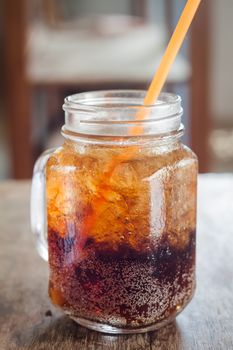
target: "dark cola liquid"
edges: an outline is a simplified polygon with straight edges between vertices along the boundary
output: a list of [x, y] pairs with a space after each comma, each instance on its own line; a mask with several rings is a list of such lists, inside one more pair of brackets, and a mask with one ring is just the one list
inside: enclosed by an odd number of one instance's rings
[[127, 149], [94, 145], [85, 146], [68, 143], [55, 153], [48, 161], [46, 169], [46, 188], [49, 256], [50, 274], [49, 293], [53, 302], [78, 321], [83, 319], [120, 328], [131, 329], [162, 323], [174, 317], [187, 303], [192, 297], [195, 286], [195, 235], [194, 230], [196, 223], [196, 190], [197, 162], [191, 151], [182, 146], [172, 149], [148, 147], [132, 151], [131, 158], [113, 164], [113, 159], [119, 159]]
[[106, 249], [104, 245], [95, 243], [93, 239], [87, 239], [81, 253], [77, 254], [76, 237], [61, 238], [55, 231], [49, 231], [50, 265], [50, 282], [49, 291], [52, 301], [61, 307], [74, 317], [79, 317], [120, 327], [132, 327], [156, 323], [173, 316], [187, 304], [193, 293], [195, 286], [194, 266], [195, 262], [195, 233], [190, 231], [188, 243], [181, 249], [175, 248], [169, 245], [165, 235], [153, 251], [139, 253], [127, 245], [121, 244], [117, 250]]

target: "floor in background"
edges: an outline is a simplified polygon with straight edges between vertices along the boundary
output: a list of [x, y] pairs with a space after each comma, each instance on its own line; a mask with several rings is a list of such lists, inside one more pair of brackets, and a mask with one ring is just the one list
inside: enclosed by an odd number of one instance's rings
[[224, 128], [217, 128], [212, 131], [209, 142], [210, 146], [210, 153], [211, 157], [210, 168], [209, 172], [233, 172], [233, 127], [226, 127]]
[[9, 150], [9, 146], [7, 143], [7, 131], [6, 126], [3, 119], [1, 111], [0, 112], [0, 179], [5, 179], [9, 178], [10, 174], [10, 167]]

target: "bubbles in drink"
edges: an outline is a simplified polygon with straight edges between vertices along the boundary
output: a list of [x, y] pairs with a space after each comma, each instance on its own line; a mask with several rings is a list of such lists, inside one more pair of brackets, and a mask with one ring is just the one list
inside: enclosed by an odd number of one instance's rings
[[71, 149], [67, 157], [62, 150], [49, 160], [47, 168], [47, 180], [48, 234], [50, 273], [50, 296], [54, 303], [60, 306], [73, 317], [79, 317], [119, 327], [136, 327], [153, 324], [173, 316], [186, 305], [192, 296], [195, 285], [194, 267], [195, 263], [195, 211], [196, 189], [196, 160], [190, 156], [190, 151], [184, 148], [163, 154], [150, 154], [149, 150], [143, 153], [136, 153], [130, 160], [119, 162], [106, 179], [103, 172], [113, 157], [112, 149], [90, 149], [78, 152]]

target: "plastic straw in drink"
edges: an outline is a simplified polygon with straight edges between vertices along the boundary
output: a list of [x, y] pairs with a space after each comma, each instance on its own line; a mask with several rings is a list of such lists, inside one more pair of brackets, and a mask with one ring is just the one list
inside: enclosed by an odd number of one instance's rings
[[[158, 69], [155, 74], [144, 100], [144, 106], [149, 105], [154, 105], [164, 84], [170, 69], [175, 59], [196, 12], [201, 1], [202, 0], [188, 0], [182, 13], [162, 59]], [[94, 225], [97, 217], [101, 213], [106, 201], [105, 199], [106, 195], [111, 189], [108, 185], [109, 178], [111, 177], [113, 171], [117, 165], [123, 161], [128, 160], [135, 153], [135, 147], [122, 154], [112, 159], [104, 172], [97, 190], [97, 194], [92, 203], [95, 211], [87, 217], [83, 222], [82, 239], [83, 243], [88, 233]], [[148, 113], [143, 106], [137, 114], [135, 120], [137, 121], [143, 120], [147, 117]], [[137, 126], [129, 129], [129, 135], [137, 135], [143, 132], [142, 126]], [[101, 195], [103, 192], [105, 196]]]
[[[146, 95], [144, 99], [144, 106], [149, 105], [154, 105], [160, 93], [168, 75], [170, 69], [183, 42], [189, 28], [196, 12], [201, 1], [202, 0], [188, 0], [181, 15], [174, 32], [163, 56], [159, 66], [150, 85]], [[148, 112], [142, 107], [141, 111], [136, 115], [136, 120], [144, 120], [148, 116]], [[137, 126], [131, 128], [129, 132], [130, 135], [136, 135], [142, 132], [142, 126]]]

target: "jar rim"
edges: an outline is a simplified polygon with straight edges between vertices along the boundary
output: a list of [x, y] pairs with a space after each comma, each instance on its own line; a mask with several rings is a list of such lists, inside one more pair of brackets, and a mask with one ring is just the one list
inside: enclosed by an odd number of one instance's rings
[[181, 124], [181, 118], [183, 111], [181, 104], [181, 97], [171, 93], [161, 93], [156, 102], [152, 105], [144, 105], [143, 101], [146, 94], [145, 90], [99, 90], [101, 91], [85, 92], [76, 94], [66, 97], [64, 101], [63, 108], [65, 112], [65, 129], [69, 131], [84, 134], [108, 136], [129, 136], [132, 129], [135, 127], [142, 129], [137, 135], [144, 135], [161, 134], [171, 132], [178, 130]]
[[112, 105], [114, 104], [108, 105], [105, 100], [112, 100], [112, 103], [117, 102], [117, 101], [113, 99], [127, 99], [132, 101], [132, 102], [140, 99], [143, 100], [146, 95], [146, 90], [123, 89], [117, 90], [118, 89], [112, 90], [98, 90], [94, 91], [77, 93], [72, 95], [65, 97], [63, 106], [63, 110], [72, 109], [79, 109], [83, 108], [101, 110], [116, 110], [124, 108], [124, 109], [131, 108], [129, 109], [135, 108], [135, 109], [143, 107], [144, 108], [153, 108], [151, 109], [163, 108], [166, 106], [176, 105], [181, 103], [181, 97], [175, 94], [167, 92], [162, 92], [157, 100], [154, 104], [146, 105], [142, 103], [138, 104], [131, 104], [127, 106], [127, 104], [117, 105]]

